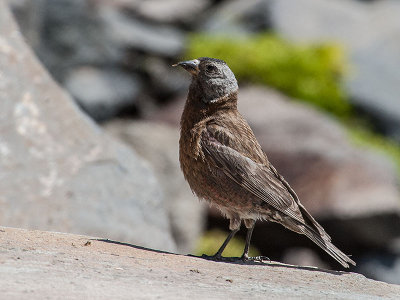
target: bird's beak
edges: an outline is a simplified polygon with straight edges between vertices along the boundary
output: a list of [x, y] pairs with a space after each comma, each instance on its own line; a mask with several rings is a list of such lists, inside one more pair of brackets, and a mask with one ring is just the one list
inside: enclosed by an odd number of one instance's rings
[[180, 66], [193, 75], [197, 75], [199, 72], [199, 65], [200, 61], [197, 59], [193, 59], [195, 60], [191, 60], [179, 62], [176, 64], [172, 65], [173, 67]]

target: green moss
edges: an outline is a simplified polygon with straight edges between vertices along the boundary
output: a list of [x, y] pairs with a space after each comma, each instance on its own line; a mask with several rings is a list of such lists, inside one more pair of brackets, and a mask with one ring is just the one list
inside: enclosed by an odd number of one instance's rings
[[400, 145], [396, 142], [367, 129], [366, 127], [361, 127], [359, 126], [353, 127], [348, 126], [348, 131], [351, 141], [357, 145], [364, 147], [370, 148], [382, 153], [392, 159], [395, 164], [397, 168], [398, 174], [400, 177]]
[[[214, 255], [227, 237], [228, 233], [218, 230], [212, 230], [204, 233], [198, 242], [196, 252], [195, 250], [195, 255], [200, 255], [204, 254], [209, 255]], [[245, 240], [239, 237], [234, 237], [229, 243], [223, 253], [223, 256], [230, 257], [240, 257], [244, 251]], [[258, 250], [251, 245], [249, 253], [250, 256], [259, 256], [260, 254]]]
[[339, 45], [333, 44], [307, 45], [302, 46], [290, 43], [271, 34], [261, 34], [246, 38], [238, 39], [200, 34], [190, 36], [186, 58], [193, 58], [205, 56], [220, 58], [227, 62], [239, 80], [265, 84], [275, 87], [288, 95], [308, 102], [341, 118], [349, 117], [351, 110], [351, 106], [346, 100], [346, 95], [340, 83], [340, 77], [344, 74], [346, 67], [343, 50]]

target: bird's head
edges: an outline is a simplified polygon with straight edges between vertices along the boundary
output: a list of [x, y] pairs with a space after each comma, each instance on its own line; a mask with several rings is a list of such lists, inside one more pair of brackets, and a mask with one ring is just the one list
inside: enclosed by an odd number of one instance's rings
[[191, 88], [198, 89], [202, 96], [202, 100], [206, 103], [212, 103], [216, 102], [220, 99], [237, 91], [238, 87], [237, 81], [233, 73], [228, 66], [223, 60], [205, 57], [202, 57], [197, 59], [179, 62], [173, 66], [180, 66], [190, 73], [192, 74], [192, 84]]

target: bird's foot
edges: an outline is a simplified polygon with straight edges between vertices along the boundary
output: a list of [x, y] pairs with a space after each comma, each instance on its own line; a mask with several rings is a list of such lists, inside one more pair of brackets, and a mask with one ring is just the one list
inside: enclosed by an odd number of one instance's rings
[[260, 262], [269, 261], [270, 263], [271, 259], [265, 256], [248, 257], [247, 255], [243, 255], [241, 258], [242, 261], [246, 262], [250, 261], [255, 262]]
[[264, 256], [249, 257], [246, 255], [244, 255], [240, 257], [223, 257], [222, 255], [218, 254], [213, 255], [211, 256], [203, 254], [201, 257], [205, 259], [215, 261], [234, 262], [260, 262], [271, 261], [268, 257]]
[[208, 260], [217, 261], [235, 262], [236, 261], [241, 260], [241, 258], [239, 257], [223, 257], [222, 255], [218, 254], [213, 255], [211, 256], [204, 254], [201, 257]]
[[216, 261], [221, 260], [222, 256], [221, 255], [217, 255], [217, 254], [210, 256], [205, 254], [204, 253], [201, 257], [208, 260], [212, 260]]

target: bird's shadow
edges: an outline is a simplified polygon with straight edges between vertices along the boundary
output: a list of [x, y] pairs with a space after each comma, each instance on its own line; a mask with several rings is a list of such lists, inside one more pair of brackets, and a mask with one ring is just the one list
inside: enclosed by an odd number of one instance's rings
[[204, 256], [198, 256], [189, 254], [188, 256], [203, 259], [220, 263], [236, 264], [241, 265], [255, 265], [273, 267], [278, 267], [291, 269], [304, 270], [316, 272], [320, 272], [327, 273], [334, 275], [339, 275], [348, 274], [348, 272], [344, 271], [328, 270], [310, 266], [304, 266], [292, 265], [278, 262], [269, 260], [267, 261], [250, 260], [244, 261], [239, 257], [223, 257], [222, 259], [218, 260], [202, 257]]
[[165, 251], [148, 248], [141, 246], [139, 246], [124, 242], [116, 241], [108, 239], [90, 239], [92, 240], [107, 243], [119, 245], [126, 246], [141, 250], [158, 253], [165, 254], [180, 255], [175, 253]]
[[[212, 259], [190, 254], [184, 256], [202, 259], [219, 263], [224, 263], [242, 265], [254, 265], [270, 267], [278, 267], [291, 269], [304, 270], [316, 272], [321, 272], [330, 274], [335, 275], [341, 275], [348, 274], [348, 272], [344, 271], [328, 270], [310, 266], [302, 266], [292, 265], [271, 261], [251, 261], [253, 260], [245, 261], [242, 260], [238, 257], [232, 257], [224, 258], [217, 260]], [[178, 255], [182, 255], [170, 252], [148, 248], [131, 244], [129, 243], [121, 242], [108, 239], [91, 239], [93, 240], [101, 242], [119, 245], [131, 247], [137, 249], [156, 253]]]

